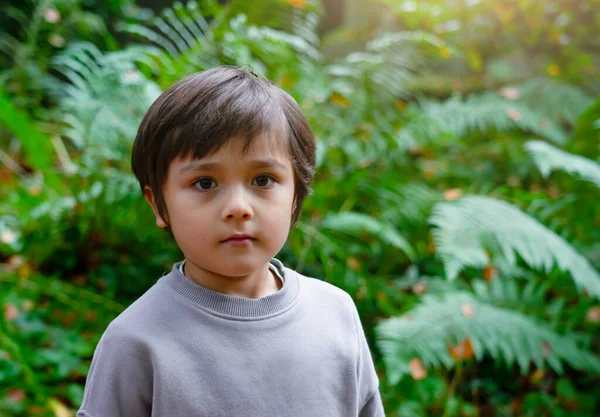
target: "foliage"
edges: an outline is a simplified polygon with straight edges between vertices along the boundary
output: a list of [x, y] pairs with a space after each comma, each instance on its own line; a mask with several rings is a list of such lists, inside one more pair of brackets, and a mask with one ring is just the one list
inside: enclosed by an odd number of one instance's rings
[[570, 154], [541, 141], [531, 141], [526, 144], [527, 150], [531, 153], [538, 167], [544, 176], [548, 176], [552, 170], [560, 169], [572, 173], [579, 174], [582, 178], [590, 181], [600, 187], [600, 164], [586, 158]]
[[420, 358], [425, 366], [432, 367], [443, 365], [452, 368], [459, 361], [474, 358], [480, 362], [487, 353], [497, 361], [502, 361], [509, 365], [517, 362], [522, 372], [527, 373], [534, 363], [536, 368], [543, 369], [548, 365], [559, 374], [564, 372], [561, 359], [578, 370], [600, 373], [600, 359], [585, 349], [581, 349], [572, 337], [557, 334], [524, 315], [507, 309], [498, 308], [479, 301], [470, 294], [449, 292], [440, 298], [432, 295], [424, 296], [420, 305], [404, 316], [387, 320], [379, 328], [381, 340], [380, 345], [388, 362], [389, 378], [392, 383], [399, 381], [402, 376], [410, 373], [410, 363], [413, 358]]
[[563, 239], [523, 213], [517, 208], [504, 202], [481, 196], [467, 196], [454, 203], [439, 203], [434, 209], [430, 221], [439, 228], [432, 232], [438, 248], [437, 252], [445, 264], [447, 279], [455, 279], [461, 269], [465, 266], [483, 267], [498, 262], [512, 267], [518, 262], [514, 252], [519, 254], [525, 263], [531, 267], [540, 269], [549, 274], [556, 263], [560, 270], [570, 272], [575, 282], [595, 297], [600, 297], [600, 274]]
[[[585, 35], [594, 27], [585, 17], [595, 0], [577, 3], [512, 1], [439, 2], [385, 1], [394, 24], [382, 17], [361, 47], [331, 53], [330, 36], [318, 36], [323, 9], [314, 1], [216, 2], [177, 2], [156, 14], [121, 0], [89, 8], [90, 2], [45, 0], [5, 8], [15, 20], [0, 37], [10, 47], [0, 60], [0, 78], [5, 88], [0, 97], [0, 263], [0, 414], [11, 416], [68, 415], [78, 407], [93, 349], [108, 323], [182, 256], [176, 245], [154, 223], [130, 168], [130, 148], [142, 115], [159, 92], [187, 74], [221, 64], [248, 65], [289, 92], [299, 102], [317, 137], [317, 178], [302, 217], [279, 256], [289, 266], [343, 288], [355, 299], [381, 375], [381, 389], [388, 416], [566, 415], [593, 416], [598, 406], [600, 304], [600, 212], [597, 208], [600, 124], [600, 102], [590, 76], [598, 70]], [[57, 47], [45, 38], [59, 34], [65, 43]], [[563, 34], [573, 43], [558, 50]], [[337, 32], [350, 36], [353, 28], [341, 27]], [[540, 23], [539, 16], [555, 19]]]

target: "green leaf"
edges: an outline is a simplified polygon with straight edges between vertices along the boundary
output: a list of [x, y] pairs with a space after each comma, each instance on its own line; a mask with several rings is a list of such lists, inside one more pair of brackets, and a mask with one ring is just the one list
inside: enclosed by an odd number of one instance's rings
[[567, 141], [567, 136], [560, 126], [541, 113], [523, 103], [504, 99], [496, 94], [487, 92], [482, 94], [474, 94], [467, 97], [455, 96], [442, 102], [434, 100], [421, 100], [419, 106], [423, 113], [416, 117], [414, 122], [407, 124], [400, 132], [398, 140], [401, 144], [422, 143], [438, 143], [443, 134], [450, 134], [457, 138], [461, 138], [473, 132], [484, 134], [494, 130], [502, 132], [518, 129], [534, 133], [557, 143], [563, 143]]
[[53, 158], [54, 150], [50, 138], [39, 130], [29, 116], [15, 107], [7, 96], [0, 90], [0, 123], [4, 126], [20, 140], [28, 160], [32, 167], [37, 170], [48, 171], [53, 167]]
[[379, 221], [365, 214], [353, 212], [344, 212], [328, 215], [323, 221], [321, 225], [323, 228], [352, 235], [359, 238], [362, 233], [367, 233], [377, 237], [383, 241], [405, 252], [410, 259], [414, 259], [414, 251], [406, 239], [397, 232], [393, 226]]
[[516, 363], [524, 374], [528, 372], [532, 362], [541, 369], [548, 365], [558, 373], [563, 373], [562, 361], [582, 371], [600, 373], [600, 358], [578, 346], [572, 337], [555, 333], [546, 325], [540, 324], [520, 312], [499, 308], [480, 301], [467, 292], [453, 292], [441, 296], [425, 295], [421, 304], [403, 316], [384, 320], [376, 327], [377, 343], [381, 350], [391, 383], [395, 384], [404, 376], [409, 373], [409, 362], [414, 358], [420, 358], [425, 366], [453, 368], [455, 363], [449, 352], [448, 343], [454, 344], [468, 338], [471, 343], [476, 361], [481, 361], [486, 353], [496, 360], [501, 360], [510, 366]]
[[548, 272], [556, 265], [562, 270], [569, 272], [578, 287], [586, 289], [591, 295], [600, 298], [600, 275], [584, 257], [575, 251], [573, 247], [557, 234], [509, 203], [484, 196], [468, 196], [453, 202], [440, 202], [433, 209], [433, 213], [429, 220], [436, 228], [432, 232], [440, 256], [444, 262], [447, 276], [450, 280], [455, 279], [464, 266], [485, 267], [490, 261], [486, 250], [499, 255], [511, 265], [517, 266], [516, 251], [529, 266]]
[[577, 174], [586, 180], [590, 181], [600, 188], [600, 164], [581, 156], [572, 154], [541, 141], [530, 141], [525, 144], [526, 149], [532, 156], [534, 161], [544, 177], [546, 177], [554, 170], [562, 170], [572, 174]]

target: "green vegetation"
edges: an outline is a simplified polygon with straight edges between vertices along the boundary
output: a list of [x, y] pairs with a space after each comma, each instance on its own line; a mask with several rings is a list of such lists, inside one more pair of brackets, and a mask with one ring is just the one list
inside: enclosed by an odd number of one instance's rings
[[108, 323], [182, 257], [177, 248], [155, 224], [129, 166], [131, 145], [142, 116], [159, 92], [187, 74], [220, 64], [247, 65], [293, 94], [309, 119], [318, 141], [318, 175], [301, 220], [278, 258], [306, 275], [320, 277], [346, 290], [356, 300], [381, 378], [381, 389], [388, 416], [597, 416], [600, 409], [600, 63], [597, 31], [600, 21], [598, 0], [572, 1], [491, 0], [346, 2], [341, 25], [334, 28], [327, 15], [344, 1], [297, 0], [229, 1], [177, 2], [156, 14], [130, 1], [34, 0], [6, 2], [0, 15], [0, 313], [0, 416], [72, 416], [80, 403], [93, 349]]

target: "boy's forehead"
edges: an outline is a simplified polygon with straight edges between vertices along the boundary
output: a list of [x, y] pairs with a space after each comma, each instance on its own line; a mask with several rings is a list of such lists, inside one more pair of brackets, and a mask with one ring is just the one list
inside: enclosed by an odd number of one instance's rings
[[197, 162], [221, 164], [227, 164], [232, 163], [236, 164], [264, 162], [269, 162], [286, 166], [291, 166], [291, 162], [286, 140], [274, 134], [261, 134], [252, 139], [246, 148], [244, 138], [233, 138], [229, 140], [223, 145], [214, 149], [213, 151], [200, 158], [189, 155], [186, 157], [180, 157], [172, 162], [180, 167], [183, 165], [195, 165]]

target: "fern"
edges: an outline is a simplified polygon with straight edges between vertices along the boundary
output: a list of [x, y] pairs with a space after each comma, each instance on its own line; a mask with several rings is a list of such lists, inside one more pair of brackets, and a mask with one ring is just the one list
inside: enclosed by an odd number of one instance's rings
[[123, 160], [122, 156], [129, 152], [130, 141], [134, 138], [141, 118], [154, 99], [161, 93], [159, 87], [146, 79], [137, 70], [136, 61], [145, 59], [145, 55], [135, 50], [126, 50], [104, 54], [93, 45], [88, 43], [76, 43], [54, 59], [55, 68], [69, 81], [65, 82], [55, 79], [49, 90], [58, 99], [62, 120], [68, 127], [64, 133], [83, 151], [83, 163], [89, 163], [99, 157], [115, 160]]
[[421, 112], [417, 113], [417, 117], [403, 128], [398, 137], [399, 144], [404, 147], [416, 143], [439, 143], [439, 138], [449, 134], [456, 138], [462, 138], [471, 133], [487, 133], [492, 130], [501, 131], [508, 131], [515, 128], [534, 133], [558, 143], [564, 143], [567, 139], [566, 133], [556, 124], [546, 117], [521, 103], [506, 100], [493, 93], [485, 93], [464, 98], [455, 96], [443, 102], [432, 100], [423, 100], [418, 104]]
[[[170, 62], [183, 61], [197, 67], [206, 67], [216, 63], [214, 55], [217, 48], [215, 41], [215, 28], [222, 24], [224, 16], [224, 9], [213, 5], [208, 7], [214, 14], [209, 24], [205, 14], [196, 1], [190, 1], [184, 7], [180, 2], [176, 2], [172, 8], [166, 8], [158, 15], [145, 16], [132, 23], [121, 22], [116, 28], [121, 31], [138, 36], [157, 48], [160, 53], [156, 56], [165, 63], [164, 69], [169, 70]], [[195, 56], [189, 55], [191, 51], [195, 52]]]
[[[322, 59], [321, 53], [317, 50], [315, 46], [302, 37], [282, 31], [266, 27], [249, 26], [243, 29], [240, 24], [239, 30], [239, 34], [256, 45], [260, 45], [263, 53], [277, 52], [269, 47], [272, 45], [284, 45], [297, 52], [305, 55], [314, 60], [318, 60]], [[241, 23], [246, 23], [243, 19]]]
[[[315, 40], [316, 34], [310, 32], [311, 28], [316, 30], [313, 17], [307, 13], [305, 20], [302, 16], [296, 16], [292, 28], [303, 35], [299, 35], [267, 27], [260, 27], [249, 25], [245, 14], [238, 14], [232, 18], [228, 17], [233, 9], [221, 6], [214, 2], [200, 6], [196, 2], [190, 1], [185, 6], [178, 2], [171, 8], [164, 9], [159, 15], [143, 20], [118, 25], [119, 30], [136, 35], [155, 46], [160, 53], [152, 55], [162, 62], [162, 71], [179, 76], [220, 64], [227, 63], [238, 65], [251, 65], [260, 72], [265, 72], [263, 61], [280, 59], [285, 51], [293, 51], [300, 56], [315, 60], [322, 59]], [[291, 13], [289, 5], [285, 8]], [[255, 55], [263, 60], [256, 60]]]
[[554, 170], [562, 170], [572, 174], [576, 174], [600, 187], [600, 164], [578, 155], [571, 154], [541, 141], [530, 141], [525, 144], [526, 150], [530, 153], [543, 176], [546, 177]]
[[554, 80], [541, 78], [533, 78], [524, 83], [517, 89], [520, 96], [517, 100], [522, 101], [532, 108], [537, 110], [554, 120], [564, 120], [573, 124], [580, 115], [593, 103], [593, 99], [584, 93], [581, 89], [574, 85], [564, 84]]
[[391, 225], [385, 224], [365, 214], [353, 212], [344, 212], [330, 215], [324, 219], [321, 225], [322, 228], [338, 232], [349, 234], [356, 237], [360, 237], [362, 233], [367, 233], [377, 237], [386, 243], [403, 251], [410, 259], [414, 258], [414, 253], [412, 248], [406, 239], [397, 232]]
[[480, 301], [492, 304], [499, 307], [504, 307], [523, 312], [530, 310], [536, 312], [543, 311], [547, 306], [547, 302], [546, 298], [551, 286], [545, 282], [541, 284], [533, 280], [528, 281], [522, 290], [520, 290], [517, 280], [505, 276], [503, 273], [501, 279], [492, 279], [489, 283], [482, 280], [475, 280], [472, 285], [474, 291]]
[[302, 5], [293, 6], [291, 1], [283, 0], [255, 0], [251, 2], [244, 0], [233, 0], [228, 3], [230, 7], [229, 15], [245, 15], [251, 25], [259, 25], [263, 27], [267, 27], [290, 33], [299, 36], [316, 47], [320, 42], [318, 31], [319, 16], [322, 12], [321, 2], [317, 0], [305, 0]]
[[[387, 33], [369, 42], [365, 51], [350, 53], [339, 63], [327, 67], [327, 72], [336, 77], [346, 78], [351, 83], [373, 83], [376, 88], [377, 98], [407, 97], [409, 92], [408, 81], [417, 69], [425, 63], [426, 49], [417, 49], [417, 46], [439, 46], [444, 42], [432, 34], [418, 31], [406, 32]], [[365, 85], [366, 90], [372, 87]]]
[[428, 367], [453, 367], [456, 363], [449, 350], [449, 344], [456, 344], [468, 338], [476, 360], [481, 361], [486, 353], [496, 360], [501, 360], [510, 366], [516, 363], [524, 374], [529, 371], [532, 361], [536, 367], [543, 368], [548, 365], [559, 374], [563, 372], [562, 361], [582, 371], [600, 373], [600, 359], [576, 343], [571, 336], [558, 334], [521, 313], [496, 307], [480, 301], [468, 293], [456, 292], [439, 297], [428, 295], [423, 296], [423, 302], [404, 316], [386, 319], [376, 327], [377, 343], [382, 352], [391, 384], [395, 384], [409, 372], [409, 362], [417, 357]]
[[570, 244], [516, 207], [508, 203], [483, 196], [468, 196], [454, 202], [444, 202], [436, 204], [429, 222], [438, 227], [432, 231], [440, 258], [444, 261], [447, 277], [451, 280], [455, 279], [462, 268], [466, 266], [483, 267], [490, 262], [486, 249], [490, 250], [512, 265], [517, 264], [516, 251], [529, 266], [549, 272], [555, 264], [562, 270], [570, 273], [577, 286], [585, 289], [593, 296], [600, 297], [600, 276], [585, 258], [576, 252]]
[[427, 216], [430, 212], [433, 205], [443, 198], [440, 193], [424, 184], [416, 183], [410, 183], [398, 188], [396, 191], [381, 189], [378, 196], [383, 203], [384, 210], [382, 217], [390, 220], [391, 222], [411, 225], [416, 224], [421, 225], [425, 223]]

